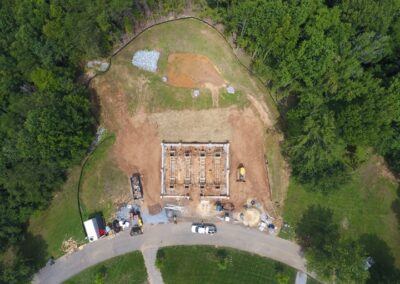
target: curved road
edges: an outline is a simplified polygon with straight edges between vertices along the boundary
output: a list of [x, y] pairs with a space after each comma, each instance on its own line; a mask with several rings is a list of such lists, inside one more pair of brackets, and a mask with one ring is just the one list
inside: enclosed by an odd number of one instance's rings
[[[242, 226], [225, 223], [217, 223], [218, 233], [215, 235], [200, 235], [191, 233], [190, 228], [192, 223], [184, 222], [175, 225], [171, 224], [146, 225], [144, 234], [139, 236], [131, 237], [127, 230], [118, 234], [114, 237], [105, 238], [86, 245], [80, 250], [69, 255], [63, 256], [56, 260], [55, 265], [43, 267], [34, 277], [33, 283], [60, 283], [83, 270], [98, 263], [113, 257], [137, 250], [140, 250], [145, 253], [151, 250], [153, 255], [158, 247], [178, 245], [211, 245], [231, 247], [237, 249], [253, 253], [279, 261], [301, 271], [306, 271], [305, 262], [298, 245], [283, 239], [271, 236], [254, 229], [249, 229]], [[147, 267], [150, 281], [154, 283], [159, 282], [150, 275], [151, 267]]]

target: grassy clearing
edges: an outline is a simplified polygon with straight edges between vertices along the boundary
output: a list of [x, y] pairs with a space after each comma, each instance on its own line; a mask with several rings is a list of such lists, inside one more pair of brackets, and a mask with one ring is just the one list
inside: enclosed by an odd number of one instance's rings
[[[285, 265], [263, 257], [228, 248], [217, 248], [209, 246], [178, 246], [159, 249], [157, 264], [160, 268], [165, 283], [171, 283], [175, 284], [184, 283], [294, 283], [296, 272], [294, 269]], [[162, 261], [159, 260], [161, 255]]]
[[68, 172], [68, 179], [60, 191], [56, 193], [49, 208], [46, 210], [37, 212], [31, 217], [29, 225], [27, 239], [24, 245], [24, 249], [27, 254], [32, 254], [32, 257], [48, 258], [50, 256], [57, 257], [63, 254], [61, 247], [63, 241], [71, 238], [75, 240], [79, 243], [83, 243], [85, 237], [81, 223], [77, 203], [77, 188], [80, 171], [80, 166], [76, 166]]
[[86, 164], [83, 171], [81, 185], [81, 194], [80, 194], [83, 213], [85, 219], [95, 213], [99, 212], [103, 213], [105, 219], [108, 221], [115, 212], [115, 204], [123, 201], [125, 197], [130, 196], [130, 188], [128, 179], [117, 166], [115, 162], [112, 158], [110, 149], [115, 141], [115, 136], [110, 134], [105, 137], [92, 154]]
[[[161, 78], [166, 75], [168, 54], [178, 52], [183, 52], [207, 55], [227, 82], [231, 83], [240, 93], [235, 99], [228, 98], [222, 91], [220, 101], [222, 107], [238, 104], [240, 106], [245, 106], [247, 100], [244, 94], [249, 93], [258, 96], [269, 97], [265, 88], [256, 83], [243, 66], [239, 64], [231, 48], [218, 33], [206, 25], [196, 20], [188, 19], [181, 21], [167, 23], [153, 28], [143, 33], [112, 59], [112, 66], [107, 73], [97, 78], [96, 86], [100, 87], [105, 84], [109, 90], [122, 90], [129, 99], [130, 112], [134, 112], [142, 107], [148, 111], [153, 112], [171, 109], [175, 110], [190, 109], [203, 109], [212, 107], [211, 97], [207, 94], [196, 99], [192, 99], [190, 89], [172, 87], [162, 82]], [[134, 52], [142, 49], [155, 49], [161, 52], [157, 73], [152, 73], [139, 70], [130, 63]], [[270, 109], [277, 115], [276, 109], [273, 102], [268, 101]]]
[[242, 92], [238, 91], [234, 94], [229, 94], [224, 90], [220, 92], [219, 101], [219, 106], [223, 108], [224, 107], [228, 107], [234, 105], [242, 109], [248, 106], [249, 106], [249, 102], [246, 97]]
[[146, 283], [147, 277], [147, 273], [144, 264], [144, 260], [141, 252], [135, 252], [113, 258], [98, 264], [83, 271], [64, 282], [65, 284], [98, 283], [111, 283], [115, 284], [120, 283], [126, 283], [139, 284]]
[[331, 208], [334, 212], [334, 217], [341, 226], [341, 232], [343, 236], [355, 239], [364, 238], [376, 238], [386, 243], [391, 250], [391, 254], [396, 257], [397, 266], [400, 266], [400, 239], [399, 226], [395, 214], [391, 208], [393, 203], [396, 198], [396, 190], [398, 186], [394, 181], [382, 175], [382, 165], [379, 164], [379, 157], [373, 156], [365, 163], [353, 174], [352, 179], [346, 186], [328, 195], [325, 195], [314, 192], [308, 192], [295, 181], [291, 179], [287, 199], [285, 203], [284, 220], [290, 224], [293, 228], [286, 232], [282, 232], [281, 236], [287, 238], [293, 238], [294, 235], [293, 230], [295, 225], [301, 217], [303, 211], [313, 204], [319, 204]]
[[[85, 234], [81, 222], [77, 202], [77, 189], [81, 167], [76, 165], [69, 173], [67, 181], [59, 192], [56, 193], [49, 208], [46, 210], [37, 212], [31, 217], [26, 240], [23, 244], [23, 253], [33, 258], [42, 263], [51, 256], [58, 257], [64, 254], [61, 248], [63, 241], [72, 238], [79, 244], [85, 243]], [[123, 197], [123, 193], [130, 194], [128, 180], [125, 176], [117, 167], [110, 157], [110, 149], [115, 140], [114, 135], [108, 135], [94, 152], [87, 162], [82, 176], [81, 185], [81, 204], [83, 211], [84, 219], [88, 218], [91, 214], [98, 212], [102, 212], [107, 220], [114, 211], [113, 201]]]
[[266, 158], [268, 162], [268, 171], [269, 181], [272, 195], [272, 199], [275, 209], [280, 216], [282, 213], [283, 205], [286, 198], [288, 187], [289, 180], [288, 179], [288, 171], [286, 163], [281, 153], [280, 143], [281, 139], [281, 134], [271, 131], [266, 134], [265, 141], [265, 152]]

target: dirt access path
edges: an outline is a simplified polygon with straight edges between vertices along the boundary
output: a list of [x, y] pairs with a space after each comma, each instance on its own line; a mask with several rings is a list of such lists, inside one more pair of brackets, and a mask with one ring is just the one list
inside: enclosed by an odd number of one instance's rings
[[128, 110], [127, 95], [120, 90], [111, 89], [109, 84], [99, 83], [95, 80], [92, 87], [95, 87], [100, 98], [100, 103], [102, 111], [102, 119], [105, 123], [106, 128], [117, 134], [116, 141], [112, 148], [114, 160], [117, 162], [118, 166], [125, 174], [127, 178], [137, 171], [143, 175], [143, 181], [145, 189], [144, 196], [145, 202], [148, 207], [157, 206], [159, 202], [160, 178], [161, 178], [160, 169], [161, 159], [160, 142], [157, 129], [156, 124], [150, 122], [146, 114], [142, 112], [132, 117]]
[[207, 56], [198, 54], [186, 53], [171, 53], [168, 57], [167, 73], [168, 79], [167, 83], [175, 87], [196, 88], [206, 88], [211, 91], [213, 102], [213, 106], [218, 107], [218, 101], [219, 89], [225, 85], [225, 81], [216, 67]]

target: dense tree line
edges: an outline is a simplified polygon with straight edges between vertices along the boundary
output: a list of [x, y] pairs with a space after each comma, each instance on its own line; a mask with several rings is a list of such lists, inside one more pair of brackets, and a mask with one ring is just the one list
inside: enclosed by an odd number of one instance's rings
[[[52, 193], [65, 179], [65, 175], [68, 168], [82, 159], [93, 137], [95, 126], [89, 94], [85, 88], [78, 82], [85, 60], [108, 55], [115, 43], [120, 40], [124, 33], [132, 33], [134, 25], [148, 16], [152, 17], [166, 15], [172, 11], [179, 12], [185, 7], [187, 1], [177, 0], [172, 1], [144, 0], [129, 1], [125, 0], [76, 0], [72, 1], [52, 0], [45, 1], [17, 0], [2, 0], [0, 4], [0, 29], [2, 33], [0, 40], [0, 225], [0, 254], [11, 245], [17, 245], [23, 237], [25, 224], [35, 210], [45, 208], [51, 200]], [[0, 283], [21, 283], [29, 281], [34, 267], [17, 251], [14, 263], [0, 265]]]
[[237, 46], [244, 48], [251, 56], [253, 61], [252, 69], [262, 76], [277, 96], [285, 120], [288, 139], [284, 149], [290, 159], [294, 175], [302, 182], [308, 184], [313, 188], [327, 190], [339, 184], [345, 179], [350, 168], [356, 166], [358, 157], [362, 148], [373, 147], [381, 154], [385, 156], [395, 171], [400, 172], [400, 2], [395, 0], [370, 1], [330, 0], [323, 1], [307, 0], [301, 1], [263, 0], [208, 0], [209, 5], [215, 10], [230, 32], [235, 35]]

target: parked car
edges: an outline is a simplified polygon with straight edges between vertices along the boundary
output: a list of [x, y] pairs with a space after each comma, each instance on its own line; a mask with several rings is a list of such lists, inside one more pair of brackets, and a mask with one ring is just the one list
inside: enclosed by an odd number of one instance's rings
[[193, 223], [191, 229], [193, 233], [204, 234], [215, 234], [217, 231], [217, 229], [215, 225], [213, 224], [197, 223]]

